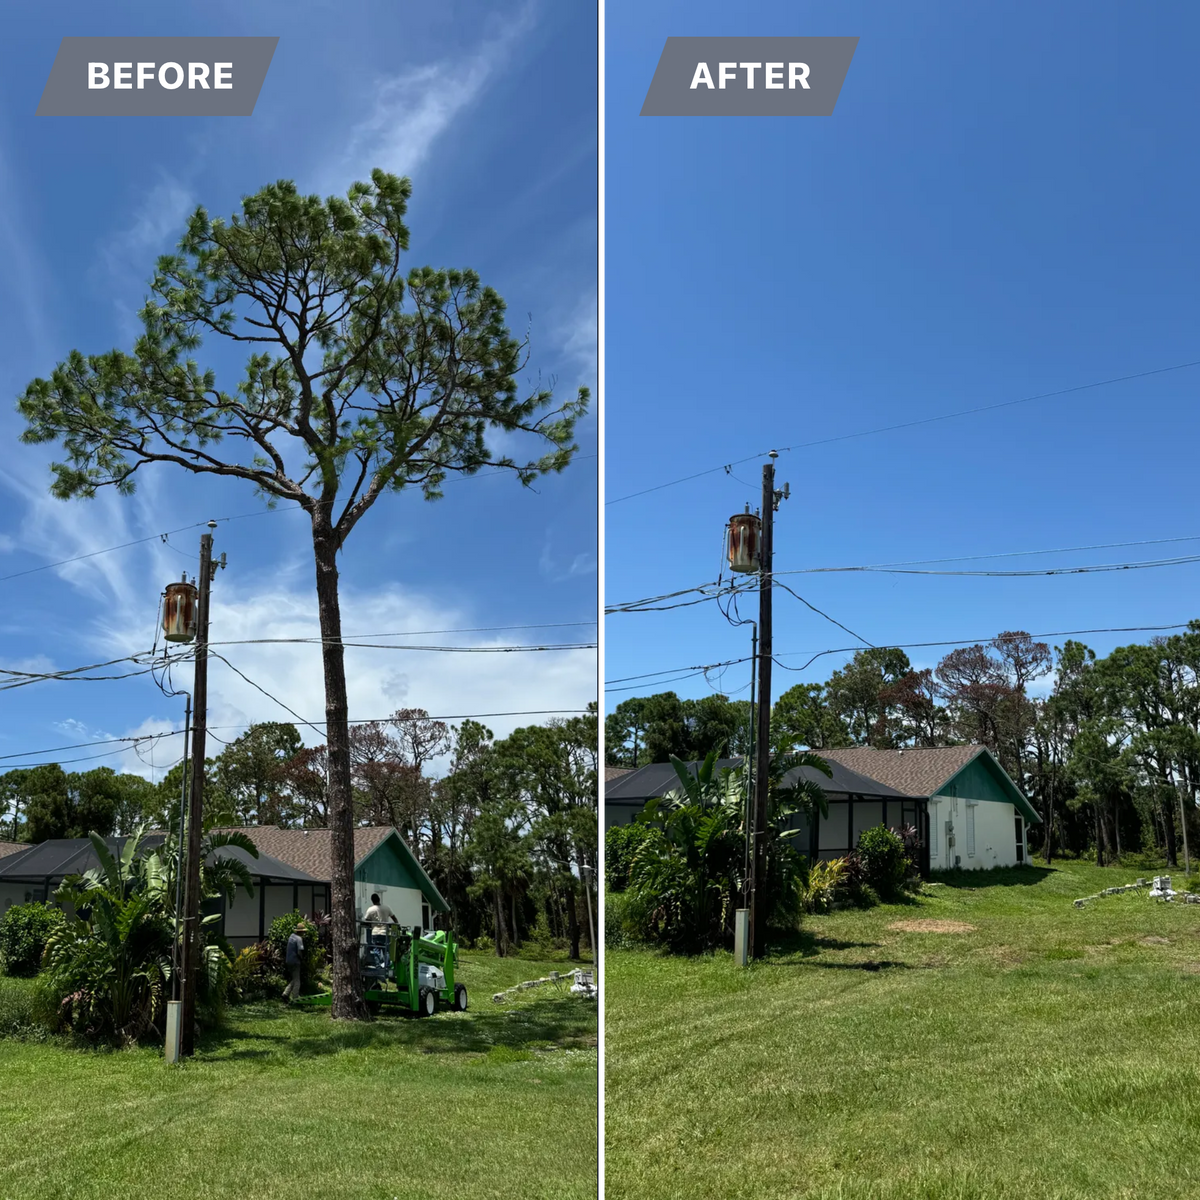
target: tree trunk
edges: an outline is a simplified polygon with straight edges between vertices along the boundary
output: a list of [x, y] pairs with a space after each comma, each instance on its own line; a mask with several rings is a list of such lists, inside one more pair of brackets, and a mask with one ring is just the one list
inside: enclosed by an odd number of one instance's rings
[[493, 909], [495, 933], [495, 947], [497, 957], [505, 957], [508, 939], [505, 924], [502, 890], [498, 885], [494, 890], [494, 900]]
[[511, 926], [512, 940], [515, 945], [519, 945], [520, 941], [518, 928], [517, 909], [517, 894], [514, 886], [511, 896], [511, 914], [512, 922]]
[[327, 775], [327, 816], [331, 834], [330, 927], [332, 945], [331, 962], [331, 1014], [334, 1019], [358, 1020], [367, 1016], [358, 969], [358, 944], [354, 884], [354, 825], [347, 692], [341, 631], [336, 544], [331, 530], [321, 527], [320, 517], [314, 517], [313, 538], [326, 702]]
[[570, 959], [579, 960], [581, 956], [580, 951], [581, 931], [578, 919], [576, 894], [573, 885], [567, 894], [568, 935], [570, 940]]
[[1169, 800], [1160, 800], [1160, 809], [1162, 817], [1166, 846], [1167, 865], [1173, 868], [1178, 866], [1176, 839], [1172, 806]]

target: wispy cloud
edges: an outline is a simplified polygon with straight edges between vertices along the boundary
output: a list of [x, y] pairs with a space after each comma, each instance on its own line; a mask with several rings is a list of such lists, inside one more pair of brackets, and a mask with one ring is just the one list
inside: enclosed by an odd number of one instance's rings
[[369, 171], [377, 166], [394, 173], [411, 175], [424, 164], [433, 147], [458, 116], [475, 101], [511, 54], [514, 46], [532, 23], [532, 7], [527, 5], [506, 22], [502, 31], [465, 56], [412, 67], [374, 82], [369, 115], [353, 127], [342, 151], [320, 172], [321, 190], [341, 193], [351, 180], [369, 178]]
[[26, 350], [31, 350], [36, 361], [49, 357], [54, 339], [50, 314], [51, 308], [47, 282], [52, 277], [40, 260], [35, 248], [37, 239], [31, 235], [30, 223], [7, 155], [0, 147], [0, 245], [3, 249], [5, 264], [3, 275], [4, 291], [8, 298], [7, 310], [13, 320], [22, 326]]
[[128, 225], [107, 237], [99, 245], [93, 279], [97, 286], [111, 297], [118, 326], [123, 337], [131, 340], [140, 329], [136, 314], [141, 306], [148, 280], [156, 257], [173, 249], [183, 231], [186, 219], [197, 203], [191, 188], [165, 172], [148, 192]]
[[539, 560], [539, 570], [543, 577], [554, 583], [564, 582], [570, 579], [595, 574], [598, 566], [596, 555], [590, 551], [579, 552], [567, 557], [560, 557], [553, 552], [550, 537], [546, 537]]
[[597, 294], [594, 288], [590, 287], [580, 298], [568, 317], [561, 325], [557, 331], [564, 359], [581, 374], [583, 385], [594, 387], [598, 368], [598, 325]]
[[[209, 687], [209, 723], [216, 737], [232, 741], [251, 721], [295, 722], [307, 744], [322, 742], [325, 701], [320, 646], [315, 644], [282, 644], [258, 639], [318, 637], [315, 601], [308, 589], [249, 590], [219, 578], [213, 593]], [[352, 720], [383, 718], [400, 707], [421, 707], [434, 715], [481, 714], [528, 710], [583, 709], [596, 695], [595, 651], [444, 653], [440, 652], [349, 648], [346, 652], [350, 715]], [[434, 597], [396, 587], [366, 592], [342, 588], [343, 623], [349, 641], [368, 634], [371, 641], [486, 648], [524, 644], [517, 630], [482, 637], [476, 633], [415, 637], [415, 631], [478, 626], [489, 622], [477, 612], [447, 608]], [[159, 712], [122, 736], [142, 736], [176, 727], [164, 714], [183, 701], [164, 699], [155, 705]], [[126, 631], [109, 630], [108, 648], [139, 649], [144, 641], [144, 626], [135, 620]], [[182, 755], [182, 738], [163, 738], [154, 748], [154, 770], [160, 772]], [[500, 737], [520, 725], [544, 723], [546, 716], [496, 717], [483, 720]], [[149, 750], [123, 752], [120, 769], [151, 775]], [[190, 688], [192, 667], [185, 665], [173, 673], [176, 688]], [[550, 640], [588, 640], [586, 628]]]

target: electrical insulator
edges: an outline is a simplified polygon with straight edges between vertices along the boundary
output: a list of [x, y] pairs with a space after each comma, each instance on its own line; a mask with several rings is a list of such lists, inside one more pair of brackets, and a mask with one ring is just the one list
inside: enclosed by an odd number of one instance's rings
[[163, 627], [165, 640], [169, 642], [193, 642], [196, 636], [198, 608], [198, 594], [196, 586], [186, 580], [167, 584], [163, 605]]
[[734, 572], [743, 573], [754, 573], [760, 570], [762, 534], [761, 518], [749, 512], [748, 505], [745, 513], [732, 516], [728, 525], [728, 553], [730, 569]]

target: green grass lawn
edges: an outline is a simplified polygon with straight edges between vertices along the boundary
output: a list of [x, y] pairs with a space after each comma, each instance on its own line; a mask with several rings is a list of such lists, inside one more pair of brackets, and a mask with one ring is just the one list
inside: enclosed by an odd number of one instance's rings
[[336, 1026], [324, 1012], [265, 1004], [231, 1009], [227, 1028], [204, 1038], [195, 1059], [178, 1068], [167, 1068], [157, 1048], [104, 1053], [75, 1050], [56, 1043], [0, 1042], [0, 1200], [86, 1200], [158, 1195], [259, 1200], [427, 1200], [431, 1198], [594, 1198], [597, 1174], [597, 1004], [536, 988], [512, 1003], [492, 1004], [492, 994], [519, 981], [546, 974], [549, 965], [463, 952], [459, 975], [473, 997], [467, 1014], [440, 1013], [429, 1021], [390, 1015], [364, 1025]]
[[[1142, 894], [1103, 898], [1077, 910], [1071, 900], [1149, 873], [1069, 862], [980, 875], [946, 876], [908, 904], [806, 918], [804, 932], [747, 971], [736, 969], [729, 954], [687, 960], [638, 951], [610, 951], [606, 960], [606, 1198], [929, 1200], [1200, 1200], [1200, 906], [1151, 902]], [[904, 931], [893, 924], [933, 921], [974, 927], [957, 932]]]

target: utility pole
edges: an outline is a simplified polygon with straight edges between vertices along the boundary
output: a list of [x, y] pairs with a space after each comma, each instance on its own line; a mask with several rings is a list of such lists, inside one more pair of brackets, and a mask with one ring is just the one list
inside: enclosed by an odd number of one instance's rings
[[766, 930], [766, 835], [770, 778], [770, 725], [771, 699], [772, 613], [771, 608], [773, 519], [776, 502], [774, 483], [774, 460], [778, 455], [772, 450], [769, 463], [763, 465], [762, 488], [758, 645], [758, 706], [755, 757], [754, 800], [752, 805], [750, 895], [748, 940], [750, 958], [760, 959], [765, 952]]
[[190, 1056], [194, 1053], [196, 996], [199, 968], [200, 938], [200, 852], [201, 846], [207, 706], [207, 665], [210, 586], [217, 567], [225, 565], [225, 556], [216, 564], [212, 558], [213, 531], [217, 522], [209, 521], [209, 531], [201, 536], [198, 586], [197, 627], [193, 693], [194, 717], [192, 744], [191, 781], [188, 810], [187, 847], [184, 897], [182, 965], [181, 1055]]
[[185, 692], [186, 699], [184, 732], [183, 769], [181, 784], [176, 872], [175, 907], [176, 918], [173, 957], [175, 976], [173, 989], [174, 999], [181, 1000], [181, 962], [181, 931], [180, 916], [182, 909], [182, 896], [185, 854], [185, 834], [187, 826], [188, 804], [189, 737], [191, 728], [192, 696]]

